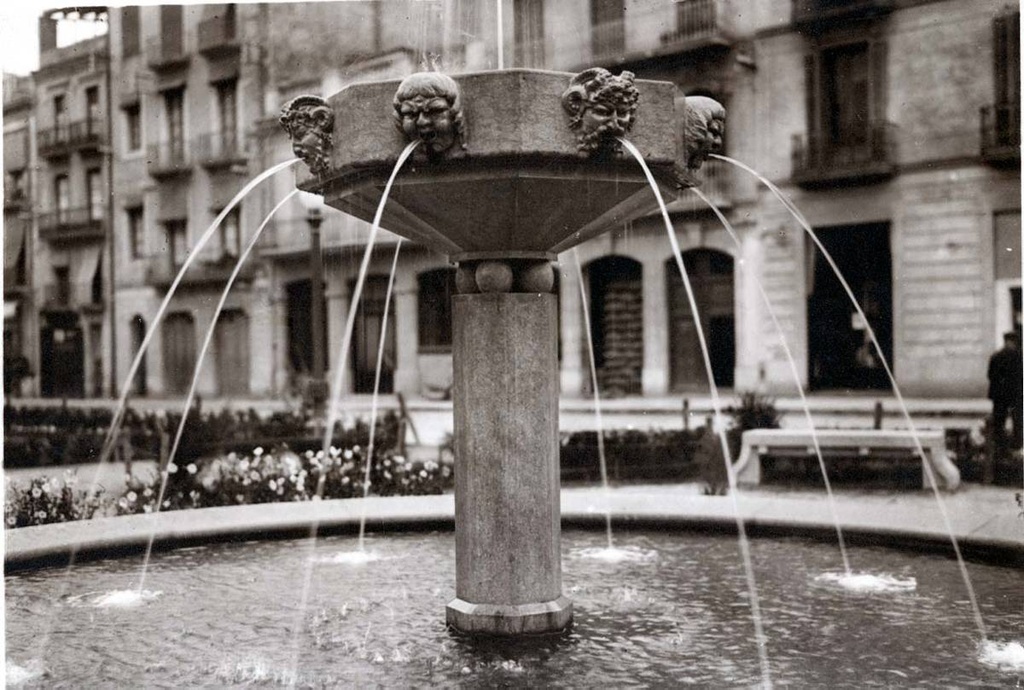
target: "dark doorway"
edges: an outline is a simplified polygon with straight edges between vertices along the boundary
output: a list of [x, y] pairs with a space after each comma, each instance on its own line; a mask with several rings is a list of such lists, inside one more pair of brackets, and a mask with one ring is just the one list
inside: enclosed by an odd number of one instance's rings
[[622, 256], [609, 256], [592, 262], [587, 268], [589, 283], [590, 312], [595, 364], [601, 394], [610, 397], [642, 394], [643, 331], [642, 265], [636, 261]]
[[222, 311], [216, 327], [216, 361], [218, 376], [218, 386], [221, 396], [249, 394], [250, 363], [249, 356], [249, 321], [244, 311], [236, 309]]
[[[730, 255], [715, 250], [699, 249], [684, 252], [683, 261], [692, 287], [709, 352], [714, 380], [718, 387], [731, 387], [734, 382], [735, 358], [734, 285], [734, 262]], [[667, 260], [665, 268], [669, 310], [670, 387], [673, 392], [708, 389], [707, 375], [695, 322], [676, 261], [672, 258]]]
[[163, 335], [165, 387], [167, 393], [186, 393], [190, 385], [195, 372], [196, 360], [195, 325], [191, 314], [183, 312], [167, 314], [163, 327]]
[[[299, 280], [286, 284], [287, 340], [288, 364], [292, 374], [310, 374], [312, 369], [313, 355], [311, 280]], [[329, 362], [328, 351], [327, 323], [325, 321], [323, 337], [321, 345], [325, 354], [324, 362]], [[326, 313], [326, 297], [322, 295], [321, 299], [325, 301], [324, 315]]]
[[[377, 362], [383, 328], [387, 290], [389, 279], [384, 276], [367, 276], [355, 322], [351, 353], [354, 392], [359, 393], [373, 393]], [[393, 393], [395, 361], [396, 356], [394, 306], [393, 300], [389, 306], [381, 367], [379, 393]], [[354, 287], [354, 280], [350, 285], [350, 294]]]
[[[132, 357], [137, 356], [145, 337], [147, 329], [145, 319], [140, 315], [136, 315], [131, 321], [131, 329]], [[147, 371], [147, 355], [143, 354], [138, 367], [136, 374], [132, 383], [132, 390], [135, 395], [143, 396], [147, 394], [148, 390]]]
[[83, 331], [79, 324], [78, 315], [72, 312], [50, 312], [44, 316], [44, 325], [41, 331], [40, 354], [40, 380], [41, 394], [45, 397], [57, 397], [80, 398], [84, 397], [85, 385], [85, 363]]
[[[811, 389], [852, 389], [857, 390], [886, 389], [890, 385], [877, 349], [872, 345], [866, 325], [856, 312], [840, 282], [819, 249], [811, 243], [806, 253], [811, 262], [808, 272], [808, 326], [809, 380]], [[850, 286], [881, 346], [881, 355], [892, 362], [892, 274], [888, 223], [816, 229], [817, 235]]]

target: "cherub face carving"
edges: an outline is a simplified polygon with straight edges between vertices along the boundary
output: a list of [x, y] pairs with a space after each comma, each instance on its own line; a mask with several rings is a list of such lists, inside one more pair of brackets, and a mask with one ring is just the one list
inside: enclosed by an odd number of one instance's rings
[[628, 71], [616, 76], [602, 68], [592, 68], [576, 75], [562, 97], [563, 106], [571, 116], [570, 127], [577, 131], [578, 149], [584, 156], [602, 152], [618, 152], [620, 148], [617, 137], [625, 136], [631, 129], [635, 119], [639, 93], [634, 85], [634, 74]]
[[716, 100], [702, 96], [695, 96], [685, 98], [686, 109], [684, 120], [684, 135], [687, 168], [697, 171], [710, 154], [722, 150], [726, 116], [725, 108]]
[[330, 170], [330, 156], [333, 144], [334, 113], [325, 100], [316, 96], [299, 96], [283, 106], [279, 121], [289, 135], [292, 141], [292, 150], [297, 157], [304, 161], [314, 174], [323, 175]]
[[410, 141], [419, 140], [429, 156], [437, 156], [450, 149], [463, 134], [464, 126], [459, 89], [457, 83], [446, 75], [435, 72], [423, 72], [409, 76], [400, 84], [393, 101], [397, 125]]

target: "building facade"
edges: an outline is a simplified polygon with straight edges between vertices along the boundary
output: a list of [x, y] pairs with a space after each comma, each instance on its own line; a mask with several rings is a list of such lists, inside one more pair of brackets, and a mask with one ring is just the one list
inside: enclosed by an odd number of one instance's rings
[[[987, 355], [1021, 322], [1019, 101], [1019, 9], [1000, 0], [769, 0], [752, 4], [738, 0], [510, 0], [501, 4], [502, 35], [493, 1], [382, 2], [126, 7], [110, 12], [110, 112], [102, 76], [106, 43], [69, 62], [53, 47], [36, 76], [34, 107], [40, 163], [36, 189], [39, 247], [35, 252], [34, 305], [13, 309], [19, 293], [5, 285], [5, 312], [40, 314], [24, 346], [42, 366], [54, 350], [57, 330], [81, 332], [82, 394], [97, 393], [96, 352], [121, 384], [173, 280], [216, 215], [253, 176], [293, 156], [276, 118], [284, 102], [301, 93], [329, 95], [355, 81], [399, 78], [430, 63], [452, 73], [519, 66], [572, 72], [595, 65], [676, 84], [681, 94], [713, 96], [729, 109], [725, 153], [759, 171], [801, 210], [818, 239], [809, 239], [784, 205], [753, 177], [719, 159], [704, 165], [702, 190], [730, 222], [732, 234], [697, 195], [686, 190], [668, 205], [700, 314], [692, 315], [660, 215], [642, 218], [559, 257], [561, 383], [564, 397], [591, 393], [589, 328], [599, 389], [606, 395], [660, 397], [708, 390], [696, 325], [705, 333], [718, 386], [790, 394], [798, 383], [816, 392], [889, 390], [881, 353], [907, 396], [983, 396]], [[328, 208], [321, 224], [326, 286], [322, 297], [311, 290], [309, 201], [294, 197], [273, 214], [232, 291], [211, 340], [197, 389], [205, 396], [287, 397], [307, 388], [316, 346], [325, 348], [329, 372], [341, 366], [343, 331], [369, 226]], [[382, 390], [444, 398], [451, 386], [450, 298], [455, 272], [443, 257], [384, 233], [376, 246], [345, 369], [345, 390], [369, 393], [386, 315]], [[132, 383], [137, 395], [177, 397], [186, 391], [228, 275], [257, 228], [294, 188], [294, 172], [286, 169], [261, 184], [232, 212], [184, 277]], [[110, 116], [111, 148], [80, 142], [57, 150], [47, 136], [94, 116]], [[113, 193], [104, 213], [92, 191], [95, 166], [104, 174], [103, 149], [113, 155]], [[102, 237], [93, 215], [105, 218], [114, 239], [114, 268], [103, 271]], [[316, 298], [327, 304], [324, 340], [314, 344], [311, 310]], [[385, 316], [385, 294], [396, 250], [400, 251], [393, 299]], [[116, 298], [92, 302], [111, 279]], [[835, 278], [824, 250], [844, 275], [846, 288]], [[4, 156], [9, 180], [22, 163]], [[116, 348], [102, 334], [115, 321]], [[859, 301], [863, 316], [850, 305], [847, 290]]]

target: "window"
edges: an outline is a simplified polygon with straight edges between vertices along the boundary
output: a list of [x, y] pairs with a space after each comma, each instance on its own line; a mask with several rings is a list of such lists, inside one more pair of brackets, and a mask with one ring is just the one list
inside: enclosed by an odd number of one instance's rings
[[126, 58], [131, 56], [138, 55], [140, 51], [140, 30], [139, 7], [135, 6], [121, 7], [121, 42], [122, 56]]
[[542, 0], [515, 0], [513, 7], [514, 14], [515, 52], [515, 67], [541, 67], [544, 62], [544, 37], [543, 4]]
[[995, 91], [996, 103], [1019, 105], [1020, 95], [1020, 11], [996, 17], [993, 22], [994, 42]]
[[624, 51], [625, 47], [624, 20], [625, 6], [622, 0], [591, 0], [592, 40], [592, 50], [594, 58], [604, 58], [621, 55]]
[[144, 230], [144, 218], [142, 205], [126, 209], [128, 230], [129, 248], [130, 255], [132, 259], [138, 259], [142, 257], [142, 242]]
[[89, 134], [97, 134], [102, 122], [102, 118], [100, 108], [100, 95], [98, 86], [91, 86], [86, 88], [85, 92], [87, 109], [86, 110], [86, 118], [87, 130]]
[[454, 269], [443, 268], [424, 272], [418, 278], [418, 317], [419, 345], [421, 350], [446, 351], [450, 350], [452, 341], [452, 327], [451, 296], [456, 293]]
[[184, 158], [184, 88], [178, 88], [164, 92], [166, 138], [173, 161]]
[[54, 96], [53, 101], [53, 112], [54, 124], [56, 128], [66, 127], [68, 123], [68, 118], [66, 98], [65, 94], [59, 94]]
[[170, 253], [170, 263], [173, 268], [178, 269], [184, 264], [189, 252], [187, 234], [187, 223], [185, 219], [176, 219], [165, 222], [165, 228], [167, 239], [167, 243]]
[[164, 57], [180, 56], [184, 54], [183, 17], [183, 7], [179, 5], [160, 5], [160, 32]]
[[90, 289], [90, 298], [92, 304], [103, 304], [103, 263], [102, 258], [97, 261], [96, 269], [92, 278]]
[[86, 180], [86, 185], [89, 208], [89, 221], [99, 221], [103, 219], [104, 201], [104, 193], [101, 169], [94, 168], [87, 171]]
[[236, 98], [237, 86], [235, 80], [228, 80], [216, 84], [218, 121], [220, 126], [219, 133], [219, 140], [216, 145], [220, 146], [219, 153], [233, 153], [236, 149], [237, 133], [237, 115]]
[[70, 270], [68, 266], [61, 266], [59, 267], [54, 267], [54, 276], [55, 290], [54, 301], [58, 304], [65, 305], [70, 304], [71, 293]]
[[811, 145], [829, 150], [863, 148], [871, 143], [879, 126], [885, 122], [887, 53], [885, 42], [879, 39], [870, 39], [858, 42], [823, 46], [816, 52], [807, 56], [805, 64], [807, 88], [806, 109]]
[[23, 170], [12, 170], [7, 172], [9, 183], [8, 195], [10, 200], [16, 200], [24, 198], [26, 189], [24, 188], [25, 176]]
[[137, 151], [141, 149], [142, 145], [141, 116], [141, 107], [139, 103], [128, 104], [123, 108], [125, 120], [126, 142], [126, 147], [128, 151]]
[[61, 222], [65, 220], [70, 209], [70, 192], [67, 174], [63, 174], [55, 177], [54, 182], [54, 191], [57, 216], [58, 221]]
[[241, 239], [240, 208], [236, 208], [226, 215], [219, 228], [222, 253], [222, 257], [236, 258], [240, 255]]

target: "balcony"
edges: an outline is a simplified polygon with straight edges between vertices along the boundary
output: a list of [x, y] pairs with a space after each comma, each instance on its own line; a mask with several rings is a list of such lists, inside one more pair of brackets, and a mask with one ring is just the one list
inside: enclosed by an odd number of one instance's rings
[[833, 141], [820, 134], [796, 135], [793, 140], [792, 177], [794, 182], [802, 187], [809, 188], [871, 183], [889, 179], [896, 174], [895, 153], [895, 138], [892, 125], [888, 123], [874, 123], [869, 127], [865, 141]]
[[244, 147], [238, 143], [238, 136], [235, 132], [206, 133], [198, 138], [196, 149], [200, 152], [200, 164], [206, 169], [212, 171], [247, 165], [247, 155]]
[[792, 13], [793, 24], [800, 30], [815, 31], [829, 28], [849, 21], [875, 18], [889, 13], [893, 10], [894, 0], [793, 0]]
[[147, 154], [147, 171], [154, 179], [166, 179], [178, 176], [191, 174], [192, 168], [192, 162], [190, 151], [186, 146], [184, 141], [174, 141], [174, 142], [150, 145]]
[[[224, 255], [220, 260], [213, 262], [198, 260], [192, 264], [182, 278], [181, 286], [223, 286], [227, 284], [237, 261], [236, 257]], [[174, 281], [181, 269], [184, 261], [172, 262], [170, 255], [165, 253], [150, 258], [146, 270], [146, 281], [148, 285], [166, 290]], [[236, 281], [251, 282], [257, 273], [256, 261], [247, 261], [240, 270]]]
[[198, 29], [198, 50], [205, 58], [216, 58], [240, 53], [241, 45], [236, 34], [235, 18], [226, 15], [213, 17], [200, 22]]
[[676, 3], [676, 29], [662, 34], [660, 38], [663, 48], [672, 50], [672, 52], [682, 52], [717, 46], [729, 46], [732, 42], [731, 33], [718, 6], [718, 0], [684, 0]]
[[60, 210], [40, 214], [38, 221], [39, 233], [40, 237], [53, 243], [83, 241], [101, 239], [105, 238], [106, 222], [106, 207], [98, 205], [91, 207], [84, 207]]
[[104, 123], [99, 119], [60, 124], [54, 127], [40, 130], [38, 134], [38, 148], [40, 156], [47, 158], [55, 158], [66, 157], [73, 151], [77, 150], [86, 153], [98, 153], [101, 147], [106, 142], [106, 133], [104, 129]]
[[24, 188], [5, 182], [4, 187], [4, 211], [16, 213], [20, 211], [28, 205], [28, 196]]
[[981, 118], [981, 156], [986, 163], [997, 166], [1020, 166], [1020, 131], [1021, 127], [1019, 103], [1002, 103], [982, 107], [980, 112]]
[[185, 49], [183, 40], [173, 42], [169, 41], [165, 42], [162, 38], [155, 38], [148, 42], [146, 48], [146, 63], [153, 72], [165, 72], [186, 67], [190, 61], [191, 56]]

